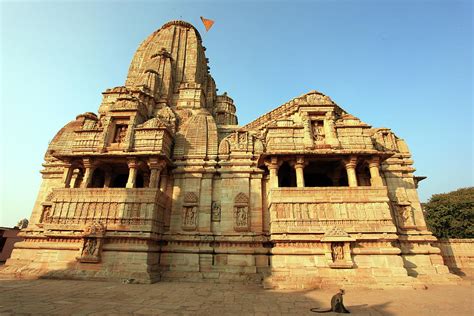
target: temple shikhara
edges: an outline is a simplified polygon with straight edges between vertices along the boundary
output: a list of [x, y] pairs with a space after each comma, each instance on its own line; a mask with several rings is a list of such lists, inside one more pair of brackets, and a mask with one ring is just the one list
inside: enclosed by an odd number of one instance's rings
[[18, 243], [2, 271], [23, 278], [49, 277], [106, 280], [147, 283], [163, 280], [209, 280], [213, 282], [241, 281], [261, 283], [274, 288], [310, 288], [326, 284], [367, 285], [395, 285], [422, 282], [450, 282], [455, 278], [444, 264], [438, 248], [433, 246], [436, 240], [426, 226], [416, 188], [419, 177], [414, 176], [413, 161], [406, 143], [387, 128], [374, 128], [348, 113], [323, 93], [312, 91], [293, 99], [243, 126], [239, 126], [233, 99], [225, 93], [220, 96], [210, 72], [200, 34], [191, 24], [181, 21], [170, 21], [149, 36], [138, 48], [131, 63], [125, 85], [105, 90], [98, 112], [81, 114], [63, 127], [49, 144], [41, 173], [43, 179], [28, 227], [21, 232], [24, 241]]

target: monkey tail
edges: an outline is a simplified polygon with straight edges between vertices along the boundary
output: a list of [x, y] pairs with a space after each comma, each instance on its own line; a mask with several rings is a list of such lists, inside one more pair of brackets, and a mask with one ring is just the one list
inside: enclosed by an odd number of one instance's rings
[[328, 313], [332, 311], [331, 309], [324, 310], [320, 310], [316, 308], [311, 308], [310, 310], [311, 312], [322, 313]]

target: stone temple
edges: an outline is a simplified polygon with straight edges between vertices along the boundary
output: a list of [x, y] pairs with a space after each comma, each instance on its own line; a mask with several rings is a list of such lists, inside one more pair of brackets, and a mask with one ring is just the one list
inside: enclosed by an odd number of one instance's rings
[[439, 249], [433, 246], [436, 240], [426, 226], [416, 189], [419, 178], [414, 176], [413, 161], [406, 143], [387, 128], [374, 128], [348, 113], [323, 94], [314, 90], [295, 98], [243, 126], [239, 126], [233, 101], [227, 94], [219, 95], [209, 69], [200, 33], [190, 24], [182, 21], [170, 21], [149, 36], [139, 47], [134, 56], [124, 85], [106, 90], [97, 114], [88, 112], [79, 115], [60, 130], [49, 144], [41, 173], [43, 179], [28, 227], [21, 232], [24, 241], [18, 243], [1, 273], [24, 278], [72, 278], [147, 283], [163, 280], [208, 280], [212, 282], [240, 281], [261, 283], [273, 288], [310, 288], [326, 284], [363, 285], [399, 285], [423, 282], [450, 282], [455, 279], [444, 264]]

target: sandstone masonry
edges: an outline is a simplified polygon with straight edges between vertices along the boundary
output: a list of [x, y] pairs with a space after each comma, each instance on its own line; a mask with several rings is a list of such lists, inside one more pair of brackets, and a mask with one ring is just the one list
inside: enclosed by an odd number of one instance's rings
[[125, 85], [106, 90], [97, 114], [89, 112], [79, 115], [60, 130], [47, 149], [42, 175], [43, 179], [28, 227], [21, 232], [24, 241], [17, 243], [11, 258], [1, 272], [23, 278], [41, 277], [114, 280], [147, 283], [161, 280], [211, 280], [219, 283], [234, 280], [261, 283], [268, 287], [287, 288], [317, 287], [325, 284], [402, 285], [423, 282], [449, 282], [456, 279], [444, 264], [439, 249], [432, 245], [437, 241], [427, 229], [416, 190], [418, 178], [413, 175], [412, 159], [406, 143], [387, 128], [373, 128], [345, 111], [324, 94], [313, 91], [293, 99], [244, 126], [238, 126], [234, 101], [226, 94], [218, 95], [215, 83], [209, 72], [208, 62], [200, 35], [192, 25], [182, 21], [171, 21], [149, 36], [139, 47], [132, 61]]

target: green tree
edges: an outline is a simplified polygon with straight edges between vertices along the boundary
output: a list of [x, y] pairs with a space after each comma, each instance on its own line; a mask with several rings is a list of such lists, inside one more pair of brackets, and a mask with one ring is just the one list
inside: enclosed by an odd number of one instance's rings
[[474, 238], [474, 186], [467, 188], [462, 188], [452, 192], [441, 194], [436, 194], [431, 197], [428, 202], [424, 205], [426, 221], [428, 226], [436, 237], [443, 238]]

